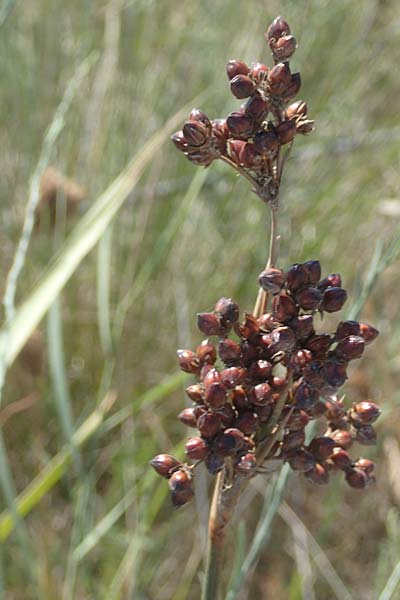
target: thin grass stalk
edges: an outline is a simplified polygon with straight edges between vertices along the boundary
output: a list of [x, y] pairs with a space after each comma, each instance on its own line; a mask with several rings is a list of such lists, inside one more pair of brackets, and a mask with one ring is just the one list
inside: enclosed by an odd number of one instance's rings
[[394, 595], [398, 586], [400, 582], [400, 560], [394, 568], [389, 578], [388, 579], [384, 588], [379, 596], [378, 600], [390, 600], [395, 597]]

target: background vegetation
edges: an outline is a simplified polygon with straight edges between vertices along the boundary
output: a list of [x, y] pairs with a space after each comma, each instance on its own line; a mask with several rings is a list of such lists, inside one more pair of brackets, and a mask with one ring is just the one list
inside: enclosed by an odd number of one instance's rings
[[[9, 600], [120, 598], [179, 600], [199, 597], [209, 480], [204, 473], [199, 479], [197, 501], [179, 512], [171, 509], [165, 485], [149, 472], [148, 461], [155, 453], [181, 446], [184, 430], [175, 417], [185, 403], [183, 389], [191, 378], [176, 373], [175, 348], [195, 346], [200, 337], [195, 327], [195, 312], [209, 309], [221, 295], [232, 295], [245, 311], [253, 307], [257, 277], [266, 257], [266, 208], [223, 164], [204, 170], [193, 167], [166, 142], [164, 133], [142, 159], [142, 176], [135, 186], [136, 172], [127, 174], [127, 201], [123, 181], [106, 196], [101, 195], [149, 139], [184, 105], [198, 105], [212, 117], [223, 116], [237, 105], [228, 88], [224, 65], [229, 58], [270, 61], [262, 32], [278, 13], [288, 19], [300, 46], [292, 64], [302, 73], [302, 92], [317, 131], [295, 143], [283, 186], [281, 265], [319, 257], [325, 273], [340, 271], [349, 294], [348, 311], [363, 302], [363, 290], [369, 292], [360, 316], [380, 328], [381, 336], [352, 372], [346, 389], [350, 400], [373, 398], [382, 404], [378, 446], [363, 453], [378, 461], [377, 485], [364, 493], [349, 489], [340, 477], [319, 489], [292, 475], [268, 542], [242, 597], [286, 599], [374, 598], [396, 598], [400, 537], [399, 353], [400, 313], [398, 242], [400, 231], [399, 109], [400, 11], [397, 0], [215, 1], [110, 0], [86, 2], [79, 0], [3, 0], [0, 10], [0, 84], [1, 128], [0, 177], [1, 290], [3, 294], [21, 232], [27, 201], [35, 197], [35, 180], [30, 177], [48, 163], [78, 181], [88, 191], [76, 214], [69, 221], [59, 217], [55, 231], [44, 222], [32, 237], [17, 289], [17, 323], [3, 328], [2, 369], [26, 338], [36, 331], [24, 352], [7, 371], [0, 414], [4, 440], [0, 438], [0, 564], [1, 592]], [[228, 581], [234, 559], [237, 570], [248, 550], [268, 483], [260, 477], [239, 509], [237, 538], [233, 531], [225, 576]], [[56, 113], [57, 139], [43, 141]], [[30, 296], [37, 283], [50, 282], [41, 295]], [[41, 473], [39, 478], [17, 505], [16, 497]], [[119, 212], [109, 227], [112, 209]], [[26, 516], [16, 519], [17, 506]], [[35, 323], [49, 309], [37, 329]]]

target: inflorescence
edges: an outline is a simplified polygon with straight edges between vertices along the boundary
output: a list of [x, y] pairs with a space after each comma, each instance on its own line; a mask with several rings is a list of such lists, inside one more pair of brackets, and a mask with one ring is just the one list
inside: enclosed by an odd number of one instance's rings
[[[340, 311], [348, 297], [338, 274], [332, 274], [322, 279], [320, 264], [316, 259], [302, 264], [293, 264], [286, 273], [274, 267], [262, 272], [259, 278], [260, 285], [273, 296], [272, 309], [258, 318], [246, 313], [243, 322], [239, 322], [239, 306], [232, 299], [220, 298], [213, 312], [198, 314], [198, 327], [207, 337], [195, 350], [178, 350], [180, 369], [199, 378], [185, 390], [194, 406], [182, 410], [178, 417], [184, 425], [199, 429], [199, 435], [189, 438], [184, 451], [194, 465], [184, 464], [168, 454], [157, 455], [151, 463], [157, 472], [168, 479], [174, 505], [181, 506], [193, 497], [192, 479], [195, 465], [203, 461], [210, 474], [216, 474], [226, 466], [232, 474], [253, 475], [270, 464], [288, 462], [293, 470], [303, 472], [308, 480], [317, 484], [327, 484], [330, 474], [343, 471], [348, 484], [355, 488], [364, 488], [373, 481], [373, 462], [364, 458], [351, 459], [348, 451], [355, 442], [364, 445], [376, 444], [376, 434], [372, 424], [380, 414], [379, 406], [369, 400], [359, 402], [346, 409], [342, 398], [337, 394], [346, 380], [349, 362], [361, 357], [366, 346], [376, 338], [378, 331], [370, 325], [351, 320], [341, 321], [333, 333], [316, 333], [315, 315]], [[310, 422], [318, 419], [325, 421], [325, 431], [307, 443], [305, 429]], [[209, 340], [209, 336], [217, 336], [216, 344]], [[230, 332], [236, 333], [237, 339], [229, 337]]]
[[195, 109], [191, 112], [181, 131], [176, 132], [172, 137], [175, 146], [186, 155], [189, 160], [197, 165], [208, 166], [215, 159], [222, 159], [244, 175], [253, 182], [255, 192], [265, 201], [273, 203], [277, 196], [284, 162], [283, 147], [289, 148], [296, 134], [307, 134], [313, 130], [314, 122], [307, 118], [307, 104], [302, 100], [289, 104], [298, 93], [301, 86], [300, 72], [292, 73], [289, 64], [289, 59], [293, 54], [297, 47], [295, 38], [291, 35], [289, 25], [279, 16], [266, 31], [266, 39], [273, 55], [274, 65], [271, 69], [261, 62], [252, 63], [250, 67], [243, 60], [230, 60], [226, 68], [231, 91], [235, 97], [246, 101], [238, 110], [231, 113], [224, 119], [210, 120], [201, 110]]

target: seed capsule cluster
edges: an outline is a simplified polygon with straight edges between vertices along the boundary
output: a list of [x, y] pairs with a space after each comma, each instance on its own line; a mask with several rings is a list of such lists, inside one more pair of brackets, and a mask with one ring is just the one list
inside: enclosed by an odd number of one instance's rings
[[215, 159], [219, 158], [245, 173], [255, 184], [255, 191], [266, 201], [273, 201], [278, 193], [282, 163], [281, 156], [283, 147], [292, 143], [296, 134], [307, 134], [313, 130], [314, 122], [308, 119], [306, 102], [300, 100], [290, 103], [300, 90], [301, 84], [300, 74], [290, 72], [289, 60], [297, 47], [295, 38], [290, 35], [290, 27], [282, 17], [277, 17], [270, 26], [265, 35], [273, 56], [274, 66], [270, 68], [259, 62], [253, 63], [249, 66], [241, 60], [230, 60], [227, 64], [226, 70], [232, 94], [238, 99], [245, 101], [238, 110], [231, 113], [224, 119], [211, 120], [201, 111], [195, 108], [181, 129], [172, 136], [172, 140], [176, 147], [185, 154], [190, 161], [197, 165], [208, 166]]
[[[198, 433], [187, 441], [185, 451], [188, 458], [196, 464], [203, 461], [210, 474], [216, 474], [226, 466], [233, 473], [251, 476], [266, 462], [279, 459], [288, 462], [293, 470], [302, 471], [310, 482], [326, 484], [331, 473], [343, 471], [348, 484], [355, 488], [365, 488], [373, 479], [374, 464], [365, 458], [351, 459], [348, 451], [355, 441], [363, 445], [375, 444], [376, 435], [372, 425], [381, 412], [373, 401], [359, 402], [347, 410], [336, 394], [347, 378], [348, 362], [361, 357], [366, 346], [376, 338], [378, 331], [370, 325], [349, 320], [340, 322], [333, 333], [317, 333], [315, 327], [318, 314], [338, 312], [345, 302], [347, 295], [341, 284], [340, 274], [332, 274], [322, 279], [320, 262], [313, 260], [291, 266], [286, 272], [273, 268], [263, 271], [259, 278], [260, 285], [273, 296], [271, 311], [257, 318], [246, 313], [243, 321], [239, 321], [239, 306], [230, 298], [220, 298], [212, 312], [198, 314], [198, 328], [207, 336], [195, 350], [178, 350], [179, 367], [199, 379], [185, 390], [193, 405], [183, 410], [177, 417], [187, 426], [198, 429]], [[169, 455], [158, 455], [151, 463], [157, 472], [168, 479], [174, 504], [180, 507], [193, 497], [192, 481], [194, 466], [181, 463]], [[305, 428], [311, 420], [320, 418], [326, 421], [326, 432], [305, 445]], [[260, 449], [265, 447], [267, 441], [269, 452], [260, 459]], [[215, 342], [209, 341], [211, 336], [217, 337]]]

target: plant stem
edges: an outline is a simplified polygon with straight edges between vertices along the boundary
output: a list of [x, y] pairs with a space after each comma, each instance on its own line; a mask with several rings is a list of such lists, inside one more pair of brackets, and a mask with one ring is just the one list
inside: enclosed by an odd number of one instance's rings
[[[278, 233], [278, 206], [271, 206], [271, 217], [269, 249], [269, 254], [265, 269], [275, 266], [277, 260], [279, 248], [279, 243], [280, 237]], [[260, 317], [265, 311], [268, 296], [267, 292], [260, 287], [254, 309], [253, 314], [256, 318]]]

